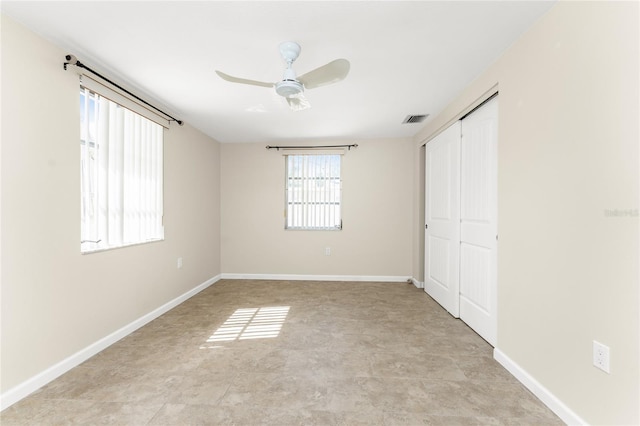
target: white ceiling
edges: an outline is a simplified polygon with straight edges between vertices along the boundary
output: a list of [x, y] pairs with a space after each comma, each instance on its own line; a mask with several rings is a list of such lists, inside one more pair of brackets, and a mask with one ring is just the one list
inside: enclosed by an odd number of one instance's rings
[[[285, 2], [263, 1], [147, 1], [59, 2], [1, 1], [2, 11], [75, 56], [83, 63], [142, 95], [220, 142], [260, 142], [271, 143], [306, 140], [334, 140], [411, 137], [425, 124], [400, 124], [408, 114], [437, 114], [467, 85], [479, 75], [554, 3], [538, 1], [408, 1], [307, 1]], [[217, 69], [238, 77], [271, 82], [281, 79], [285, 64], [278, 51], [279, 42], [295, 40], [302, 46], [302, 53], [294, 65], [296, 72], [301, 75], [334, 59], [345, 58], [351, 62], [351, 73], [341, 82], [307, 91], [306, 96], [312, 105], [312, 109], [293, 112], [272, 89], [228, 83], [213, 73]]]

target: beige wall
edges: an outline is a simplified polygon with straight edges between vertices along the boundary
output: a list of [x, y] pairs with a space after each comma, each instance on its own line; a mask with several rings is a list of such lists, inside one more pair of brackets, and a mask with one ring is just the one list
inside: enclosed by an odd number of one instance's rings
[[[222, 269], [224, 273], [245, 274], [351, 275], [358, 276], [410, 277], [412, 265], [412, 225], [413, 221], [412, 196], [412, 155], [413, 143], [409, 140], [377, 140], [373, 141], [355, 141], [359, 147], [348, 152], [343, 158], [343, 231], [284, 231], [284, 158], [281, 152], [266, 150], [264, 144], [222, 144], [221, 152], [222, 206]], [[325, 247], [331, 247], [331, 256], [325, 256]], [[334, 142], [330, 144], [355, 142]]]
[[[560, 2], [422, 131], [415, 141], [425, 140], [495, 84], [499, 84], [498, 215], [499, 239], [498, 276], [498, 348], [587, 422], [593, 424], [638, 424], [640, 393], [638, 245], [639, 217], [607, 217], [606, 210], [639, 209], [639, 31], [639, 4], [635, 2]], [[592, 367], [592, 340], [597, 340], [611, 347], [611, 375]]]
[[[3, 15], [1, 25], [2, 78], [1, 243], [1, 389], [3, 393], [55, 364], [222, 272], [219, 261], [219, 144], [190, 127], [173, 125], [165, 134], [165, 241], [86, 255], [80, 255], [79, 108], [78, 76], [72, 71], [63, 71], [62, 63], [65, 53]], [[184, 258], [184, 267], [178, 271], [175, 264], [178, 255]]]

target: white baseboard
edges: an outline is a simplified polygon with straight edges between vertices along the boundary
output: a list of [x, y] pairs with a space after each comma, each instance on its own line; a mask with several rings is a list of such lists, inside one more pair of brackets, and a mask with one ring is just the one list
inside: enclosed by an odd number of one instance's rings
[[411, 280], [415, 287], [421, 289], [425, 288], [424, 287], [424, 282], [419, 281], [412, 277]]
[[224, 273], [220, 275], [222, 279], [241, 279], [264, 280], [281, 280], [304, 281], [355, 281], [364, 282], [368, 281], [375, 282], [400, 282], [405, 283], [411, 278], [407, 276], [367, 276], [345, 275], [308, 275], [286, 274], [246, 274]]
[[584, 425], [588, 424], [546, 388], [521, 367], [501, 351], [495, 347], [494, 352], [494, 359], [503, 366], [518, 380], [559, 417], [563, 421], [568, 425]]
[[201, 284], [114, 332], [50, 367], [22, 383], [8, 390], [0, 395], [0, 410], [3, 410], [24, 398], [30, 394], [88, 359], [143, 326], [210, 286], [221, 279], [221, 275], [217, 275]]

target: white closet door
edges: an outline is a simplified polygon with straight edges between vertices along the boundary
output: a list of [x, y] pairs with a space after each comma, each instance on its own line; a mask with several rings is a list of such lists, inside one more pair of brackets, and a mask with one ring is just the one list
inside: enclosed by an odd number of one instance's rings
[[459, 264], [460, 230], [459, 178], [460, 174], [460, 143], [461, 125], [458, 121], [426, 144], [425, 220], [426, 224], [425, 237], [425, 291], [455, 317], [459, 317]]
[[462, 120], [461, 164], [460, 255], [460, 318], [491, 344], [495, 346], [497, 331], [496, 304], [497, 282], [497, 141], [498, 101], [496, 97], [486, 103]]

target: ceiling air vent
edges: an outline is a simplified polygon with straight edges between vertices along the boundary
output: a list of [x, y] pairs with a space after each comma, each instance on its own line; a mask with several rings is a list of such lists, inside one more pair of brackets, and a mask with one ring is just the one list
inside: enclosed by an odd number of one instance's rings
[[426, 114], [424, 115], [409, 115], [403, 120], [402, 124], [413, 123], [420, 123], [424, 121], [428, 116], [430, 114]]

